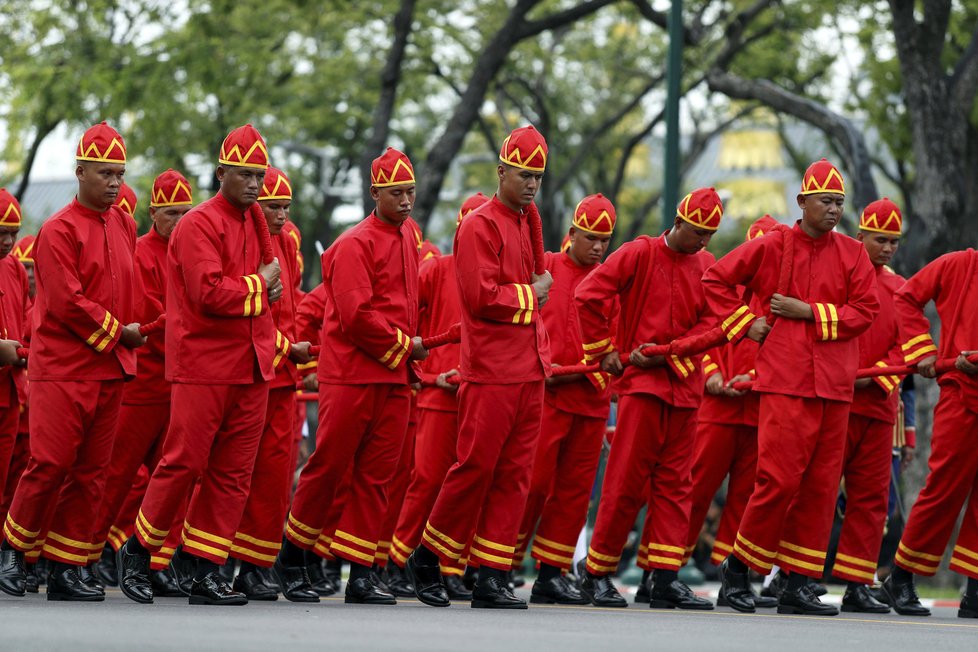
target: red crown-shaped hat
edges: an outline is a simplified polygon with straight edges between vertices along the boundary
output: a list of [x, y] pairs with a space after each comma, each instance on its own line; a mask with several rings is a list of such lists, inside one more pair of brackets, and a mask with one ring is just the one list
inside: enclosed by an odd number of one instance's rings
[[843, 178], [837, 168], [823, 157], [809, 166], [804, 175], [801, 190], [801, 195], [824, 193], [845, 194], [845, 190]]
[[902, 215], [898, 206], [886, 197], [869, 204], [861, 214], [859, 226], [860, 229], [894, 235], [902, 235]]
[[91, 127], [81, 137], [76, 152], [76, 159], [82, 161], [89, 161], [126, 164], [126, 149], [124, 141], [120, 134], [104, 121]]
[[219, 164], [262, 169], [269, 167], [269, 157], [265, 141], [257, 130], [250, 124], [246, 124], [231, 131], [222, 144], [219, 157]]
[[480, 192], [476, 192], [465, 200], [461, 206], [457, 216], [457, 226], [470, 213], [481, 206], [490, 199]]
[[12, 254], [22, 263], [34, 263], [33, 250], [36, 238], [34, 235], [26, 235], [15, 244]]
[[561, 242], [560, 248], [560, 252], [563, 253], [567, 252], [571, 247], [571, 240], [569, 234], [565, 234]]
[[530, 125], [513, 130], [503, 142], [499, 155], [500, 161], [512, 166], [536, 172], [541, 172], [545, 170], [547, 160], [548, 148], [545, 139], [533, 126]]
[[611, 201], [599, 193], [585, 197], [580, 201], [576, 208], [572, 224], [575, 228], [598, 235], [612, 235], [616, 221], [616, 211]]
[[150, 205], [152, 207], [162, 207], [182, 205], [189, 205], [193, 204], [191, 186], [188, 180], [179, 172], [171, 168], [160, 174], [154, 181]]
[[22, 223], [22, 219], [20, 206], [16, 198], [8, 191], [4, 188], [0, 188], [0, 226], [19, 228]]
[[284, 172], [274, 167], [269, 167], [266, 171], [258, 201], [279, 200], [292, 200], [292, 190], [290, 180]]
[[723, 212], [723, 207], [719, 196], [713, 187], [697, 189], [685, 196], [677, 208], [677, 216], [695, 227], [712, 231], [716, 231], [719, 227]]
[[116, 200], [115, 205], [123, 209], [129, 216], [134, 217], [138, 201], [136, 194], [130, 186], [123, 182], [120, 187], [118, 195]]
[[766, 214], [754, 222], [748, 229], [746, 236], [746, 241], [750, 241], [762, 236], [771, 231], [779, 224], [772, 216]]
[[388, 187], [402, 185], [411, 185], [416, 183], [413, 167], [408, 157], [402, 152], [389, 146], [384, 153], [372, 161], [371, 168], [371, 184], [376, 187]]

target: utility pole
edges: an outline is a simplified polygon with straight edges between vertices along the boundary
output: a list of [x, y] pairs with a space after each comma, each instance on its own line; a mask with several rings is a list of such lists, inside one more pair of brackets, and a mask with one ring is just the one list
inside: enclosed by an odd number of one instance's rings
[[675, 215], [675, 208], [678, 203], [680, 159], [679, 144], [679, 119], [683, 42], [682, 0], [672, 0], [668, 21], [669, 41], [667, 67], [666, 133], [663, 187], [662, 198], [663, 202], [662, 217], [664, 230], [672, 227]]

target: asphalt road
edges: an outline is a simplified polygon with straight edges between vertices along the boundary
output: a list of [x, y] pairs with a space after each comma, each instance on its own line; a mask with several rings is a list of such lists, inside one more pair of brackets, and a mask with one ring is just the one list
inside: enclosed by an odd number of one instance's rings
[[531, 606], [530, 611], [510, 612], [474, 610], [461, 603], [444, 610], [427, 607], [413, 600], [403, 600], [395, 607], [345, 605], [341, 598], [329, 598], [312, 607], [285, 602], [253, 603], [243, 607], [190, 607], [184, 599], [158, 599], [154, 605], [138, 605], [125, 598], [117, 589], [110, 589], [105, 603], [77, 604], [47, 602], [43, 593], [20, 599], [0, 595], [0, 650], [125, 651], [152, 652], [159, 650], [380, 650], [429, 651], [440, 650], [546, 651], [665, 650], [783, 650], [788, 652], [856, 650], [860, 652], [906, 650], [947, 652], [978, 649], [978, 621], [957, 619], [955, 608], [936, 608], [931, 618], [912, 619], [894, 615], [872, 616], [845, 614], [831, 618], [780, 616], [771, 610], [748, 616], [725, 608], [703, 613], [653, 610], [633, 604], [627, 609]]

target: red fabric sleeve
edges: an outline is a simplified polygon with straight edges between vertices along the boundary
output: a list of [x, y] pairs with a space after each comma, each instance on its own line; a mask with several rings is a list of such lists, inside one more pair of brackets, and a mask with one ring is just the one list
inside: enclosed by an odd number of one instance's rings
[[577, 287], [575, 296], [581, 327], [585, 360], [591, 362], [616, 349], [614, 334], [614, 324], [618, 303], [617, 296], [632, 283], [636, 269], [635, 254], [640, 251], [639, 247], [648, 247], [645, 243], [632, 242], [624, 245], [620, 248], [601, 265], [592, 271]]
[[830, 303], [812, 303], [818, 337], [823, 341], [846, 341], [857, 337], [871, 326], [879, 309], [879, 300], [877, 291], [875, 270], [860, 246], [855, 267], [849, 281], [847, 303], [838, 305]]
[[[761, 265], [771, 265], [777, 258], [771, 254], [772, 247], [762, 247], [762, 237], [736, 248], [706, 270], [703, 277], [703, 286], [710, 312], [718, 322], [722, 331], [729, 341], [738, 341], [746, 335], [752, 324], [760, 315], [754, 313], [748, 305], [743, 302], [741, 286], [750, 287], [757, 271], [762, 269]], [[780, 268], [779, 261], [775, 270]]]
[[925, 358], [937, 354], [937, 348], [930, 334], [930, 324], [924, 313], [924, 306], [941, 292], [941, 279], [945, 272], [946, 258], [939, 258], [924, 267], [904, 284], [896, 293], [894, 299], [901, 327], [901, 349], [905, 364], [911, 365], [916, 364]]

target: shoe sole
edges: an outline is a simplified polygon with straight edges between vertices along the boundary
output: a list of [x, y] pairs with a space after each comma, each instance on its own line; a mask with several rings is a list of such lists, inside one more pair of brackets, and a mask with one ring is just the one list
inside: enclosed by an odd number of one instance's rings
[[349, 596], [345, 596], [344, 601], [347, 604], [381, 605], [388, 606], [397, 605], [396, 600], [385, 600], [369, 601], [363, 600]]
[[[26, 587], [23, 592], [17, 592], [9, 589], [5, 587], [0, 587], [0, 591], [1, 591], [5, 594], [15, 597], [24, 597], [28, 591], [27, 591]], [[37, 592], [36, 590], [32, 592]]]
[[77, 597], [65, 594], [51, 593], [46, 594], [48, 601], [59, 601], [82, 602], [101, 602], [105, 600], [105, 595], [99, 595], [84, 597]]
[[287, 601], [295, 603], [319, 603], [320, 601], [318, 596], [314, 597], [292, 597], [287, 594], [283, 594], [283, 596]]
[[129, 591], [124, 587], [120, 587], [121, 592], [129, 599], [135, 602], [142, 604], [152, 604], [155, 596], [151, 595], [149, 598], [145, 598]]
[[531, 594], [529, 601], [532, 604], [551, 604], [577, 606], [587, 605], [591, 603], [585, 598], [583, 598], [579, 601], [563, 601], [553, 598]]
[[849, 605], [841, 605], [841, 612], [852, 613], [863, 613], [886, 614], [891, 612], [890, 607], [881, 608], [861, 609], [857, 607]]
[[235, 599], [226, 601], [217, 601], [201, 596], [197, 596], [191, 595], [189, 598], [189, 605], [222, 606], [242, 606], [248, 604], [248, 600]]
[[824, 616], [834, 616], [838, 615], [838, 611], [827, 611], [823, 612], [815, 611], [809, 611], [799, 608], [791, 606], [777, 606], [777, 614], [788, 615], [801, 615]]
[[528, 605], [525, 603], [520, 604], [520, 603], [508, 605], [502, 605], [482, 600], [477, 600], [473, 599], [471, 603], [471, 608], [491, 609], [510, 610], [524, 610], [528, 609]]
[[972, 618], [970, 619], [978, 618], [978, 611], [976, 611], [965, 609], [959, 609], [957, 615], [958, 618]]
[[[451, 605], [451, 598], [449, 595], [449, 600], [444, 602], [431, 600], [425, 597], [416, 589], [413, 595], [407, 597], [414, 597], [424, 604], [430, 606], [439, 608], [443, 607], [447, 607]], [[410, 557], [405, 565], [404, 571], [407, 575], [410, 582], [416, 587], [418, 586], [417, 578], [411, 562], [411, 558]]]
[[713, 604], [705, 605], [707, 604], [696, 606], [692, 605], [684, 606], [678, 605], [668, 601], [662, 600], [651, 600], [649, 604], [651, 609], [676, 609], [702, 611], [713, 610], [714, 608]]

